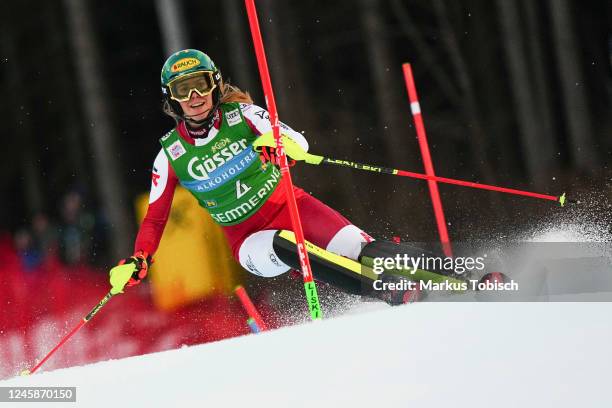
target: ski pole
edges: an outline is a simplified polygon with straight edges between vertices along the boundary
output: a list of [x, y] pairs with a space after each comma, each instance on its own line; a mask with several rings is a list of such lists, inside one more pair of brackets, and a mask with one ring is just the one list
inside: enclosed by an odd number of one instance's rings
[[[288, 137], [283, 137], [283, 142], [288, 156], [292, 159], [298, 161], [303, 161], [309, 164], [318, 165], [322, 163], [352, 168], [367, 171], [425, 180], [433, 180], [442, 183], [450, 184], [504, 193], [529, 197], [557, 202], [562, 206], [567, 202], [574, 203], [574, 200], [567, 199], [565, 193], [559, 196], [550, 195], [527, 191], [461, 180], [429, 175], [391, 168], [324, 157], [308, 153], [298, 144]], [[267, 133], [260, 136], [253, 144], [256, 151], [260, 151], [262, 146], [273, 146], [271, 143], [271, 134]]]
[[21, 375], [28, 375], [33, 373], [41, 367], [51, 356], [92, 318], [114, 295], [110, 290], [95, 307], [60, 341], [42, 360], [31, 369], [27, 369], [21, 372]]
[[276, 105], [264, 47], [260, 29], [254, 0], [245, 0], [250, 28], [257, 59], [258, 65], [272, 129], [273, 140], [281, 172], [281, 182], [284, 186], [287, 206], [289, 210], [293, 230], [296, 236], [296, 245], [299, 257], [307, 301], [312, 320], [322, 319], [322, 312], [312, 271], [305, 245], [305, 241], [297, 204], [295, 198], [288, 162], [280, 132], [280, 123]]
[[21, 372], [22, 376], [30, 375], [40, 368], [50, 357], [91, 319], [105, 306], [112, 297], [119, 293], [123, 293], [123, 289], [130, 278], [135, 269], [134, 264], [124, 264], [112, 268], [110, 272], [110, 280], [112, 288], [90, 312], [65, 336], [61, 340], [42, 360], [31, 369], [26, 369]]

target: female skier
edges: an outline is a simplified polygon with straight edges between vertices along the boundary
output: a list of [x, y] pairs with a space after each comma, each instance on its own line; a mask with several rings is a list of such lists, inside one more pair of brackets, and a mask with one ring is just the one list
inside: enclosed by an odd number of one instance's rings
[[[161, 149], [155, 160], [148, 209], [137, 235], [134, 255], [120, 263], [134, 263], [136, 270], [126, 286], [138, 284], [147, 274], [148, 265], [159, 244], [170, 210], [175, 187], [179, 183], [186, 188], [222, 227], [235, 259], [251, 273], [264, 277], [272, 277], [300, 267], [294, 247], [278, 236], [281, 230], [293, 230], [283, 189], [279, 188], [280, 172], [276, 165], [274, 148], [269, 147], [257, 154], [251, 145], [261, 135], [272, 130], [267, 110], [253, 104], [249, 95], [236, 87], [223, 82], [221, 74], [211, 59], [199, 50], [187, 49], [171, 55], [162, 67], [161, 82], [164, 104], [164, 112], [175, 119], [177, 126], [160, 139]], [[305, 239], [328, 251], [357, 261], [364, 245], [374, 242], [372, 237], [349, 221], [339, 213], [296, 186], [294, 190], [303, 226]], [[313, 261], [312, 265], [314, 277], [352, 293], [362, 293], [363, 279], [337, 265]], [[281, 123], [281, 132], [307, 150], [308, 144], [303, 135]]]

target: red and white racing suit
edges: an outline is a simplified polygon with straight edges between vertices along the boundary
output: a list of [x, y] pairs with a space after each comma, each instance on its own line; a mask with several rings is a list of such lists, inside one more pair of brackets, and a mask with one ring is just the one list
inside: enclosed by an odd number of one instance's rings
[[[235, 259], [246, 269], [259, 276], [274, 277], [291, 269], [274, 255], [273, 238], [277, 230], [293, 230], [289, 213], [285, 200], [284, 188], [278, 187], [258, 211], [246, 220], [236, 225], [222, 227]], [[294, 191], [302, 223], [305, 239], [330, 251], [356, 260], [361, 250], [362, 244], [373, 240], [369, 235], [354, 225], [339, 213], [296, 186]], [[140, 227], [135, 244], [135, 251], [141, 250], [153, 255], [157, 249], [170, 212], [172, 200], [178, 179], [164, 152], [160, 150], [154, 162], [149, 203], [146, 215]], [[242, 105], [241, 109], [244, 117], [252, 131], [258, 135], [271, 131], [271, 125], [267, 115], [261, 115], [263, 109], [253, 105]], [[178, 126], [178, 132], [185, 142], [196, 145], [217, 134], [220, 124], [217, 120], [211, 130], [201, 135], [188, 129], [182, 121]], [[307, 150], [308, 144], [302, 135], [283, 124], [282, 131]]]

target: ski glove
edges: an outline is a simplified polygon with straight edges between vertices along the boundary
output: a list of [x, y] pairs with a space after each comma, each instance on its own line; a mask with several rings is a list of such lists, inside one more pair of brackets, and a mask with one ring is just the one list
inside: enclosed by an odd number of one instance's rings
[[[276, 148], [269, 146], [261, 146], [261, 150], [259, 151], [259, 155], [260, 159], [264, 165], [269, 162], [273, 165], [280, 165], [278, 158], [276, 154]], [[288, 156], [288, 163], [289, 167], [293, 167], [296, 163], [296, 161], [291, 159]]]
[[118, 265], [127, 265], [129, 264], [134, 265], [135, 268], [130, 278], [127, 282], [126, 286], [130, 287], [138, 284], [147, 276], [149, 263], [152, 263], [152, 259], [146, 252], [142, 251], [138, 251], [129, 258], [124, 259], [119, 262]]

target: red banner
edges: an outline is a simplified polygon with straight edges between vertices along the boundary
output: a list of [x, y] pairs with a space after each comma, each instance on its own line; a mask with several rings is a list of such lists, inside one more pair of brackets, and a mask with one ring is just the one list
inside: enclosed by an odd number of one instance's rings
[[[26, 270], [11, 245], [10, 238], [0, 238], [0, 379], [16, 375], [23, 369], [31, 367], [59, 342], [61, 338], [82, 319], [109, 289], [106, 272], [86, 267], [65, 267], [52, 257], [36, 269]], [[246, 321], [248, 317], [236, 299], [222, 294], [209, 296], [200, 302], [174, 312], [162, 312], [153, 306], [148, 284], [141, 284], [112, 299], [104, 309], [61, 348], [40, 370], [46, 370], [149, 353], [228, 338], [249, 333]], [[266, 316], [266, 307], [258, 303], [258, 308]]]

